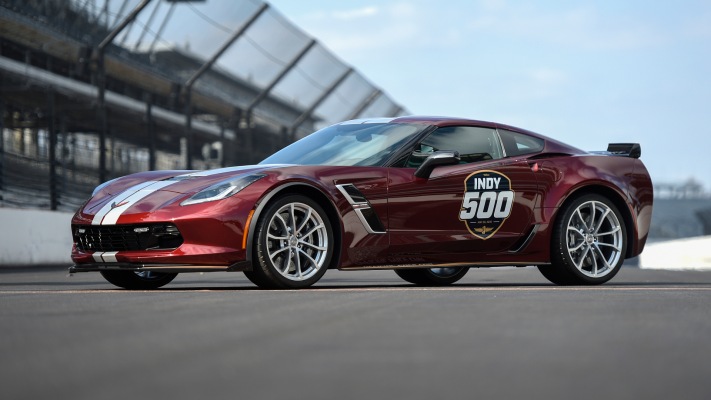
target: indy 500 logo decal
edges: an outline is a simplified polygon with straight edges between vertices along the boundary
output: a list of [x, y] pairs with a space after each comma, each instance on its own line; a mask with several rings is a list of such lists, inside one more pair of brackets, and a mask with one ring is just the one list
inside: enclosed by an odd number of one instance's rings
[[511, 182], [508, 177], [496, 171], [487, 170], [477, 172], [470, 175], [465, 179], [465, 189], [459, 219], [465, 222], [468, 229], [474, 236], [486, 240], [495, 234], [510, 215], [514, 201], [514, 193], [511, 189]]

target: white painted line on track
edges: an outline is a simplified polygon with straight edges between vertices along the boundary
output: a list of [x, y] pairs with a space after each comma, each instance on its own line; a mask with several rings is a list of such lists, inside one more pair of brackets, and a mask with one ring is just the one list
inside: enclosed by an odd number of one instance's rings
[[147, 293], [157, 294], [178, 293], [205, 293], [228, 292], [263, 293], [303, 293], [336, 292], [402, 292], [406, 291], [417, 292], [444, 292], [451, 291], [460, 292], [464, 291], [475, 292], [573, 292], [577, 291], [638, 292], [653, 291], [651, 292], [677, 291], [692, 292], [696, 291], [705, 292], [711, 292], [711, 286], [694, 287], [682, 286], [673, 286], [671, 287], [540, 287], [457, 287], [435, 288], [413, 287], [360, 287], [348, 288], [340, 287], [334, 288], [324, 287], [290, 290], [263, 290], [251, 287], [241, 287], [199, 288], [193, 289], [187, 288], [144, 290], [105, 289], [59, 290], [0, 290], [0, 295], [7, 294], [124, 294]]

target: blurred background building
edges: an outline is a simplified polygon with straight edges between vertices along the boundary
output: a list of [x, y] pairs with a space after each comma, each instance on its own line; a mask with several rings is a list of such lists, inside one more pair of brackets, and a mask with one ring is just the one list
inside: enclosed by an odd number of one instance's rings
[[272, 152], [326, 125], [345, 119], [374, 116], [397, 116], [408, 112], [383, 91], [285, 18], [266, 2], [254, 0], [209, 1], [181, 0], [0, 0], [0, 206], [74, 211], [100, 182], [131, 173], [152, 169], [202, 169], [256, 163]]
[[698, 236], [711, 235], [711, 194], [705, 191], [702, 185], [691, 177], [685, 182], [676, 184], [664, 183], [654, 183], [655, 199], [650, 237], [655, 240], [665, 240]]
[[[74, 212], [97, 184], [119, 176], [151, 169], [204, 169], [256, 163], [278, 149], [322, 127], [338, 121], [362, 117], [407, 115], [409, 111], [400, 103], [291, 22], [265, 1], [247, 0], [0, 0], [0, 208], [7, 210], [17, 208]], [[656, 183], [656, 198], [650, 239], [657, 241], [711, 234], [711, 197], [696, 180], [672, 184]]]

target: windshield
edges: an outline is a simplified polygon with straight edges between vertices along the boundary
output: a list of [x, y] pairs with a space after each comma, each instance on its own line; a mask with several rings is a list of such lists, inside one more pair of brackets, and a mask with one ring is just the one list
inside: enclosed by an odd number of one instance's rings
[[382, 166], [391, 154], [428, 126], [419, 124], [395, 124], [371, 123], [369, 124], [341, 124], [328, 127], [318, 131], [288, 146], [262, 161], [260, 164], [287, 164], [310, 165], [355, 166]]

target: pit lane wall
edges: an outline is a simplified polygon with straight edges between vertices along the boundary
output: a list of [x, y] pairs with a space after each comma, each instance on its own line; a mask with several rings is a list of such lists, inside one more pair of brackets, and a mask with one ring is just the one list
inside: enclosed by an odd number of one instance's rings
[[73, 213], [9, 208], [0, 208], [0, 266], [7, 266], [56, 265], [65, 264], [69, 267], [72, 263], [70, 256], [71, 248], [73, 242], [70, 229], [70, 223]]

